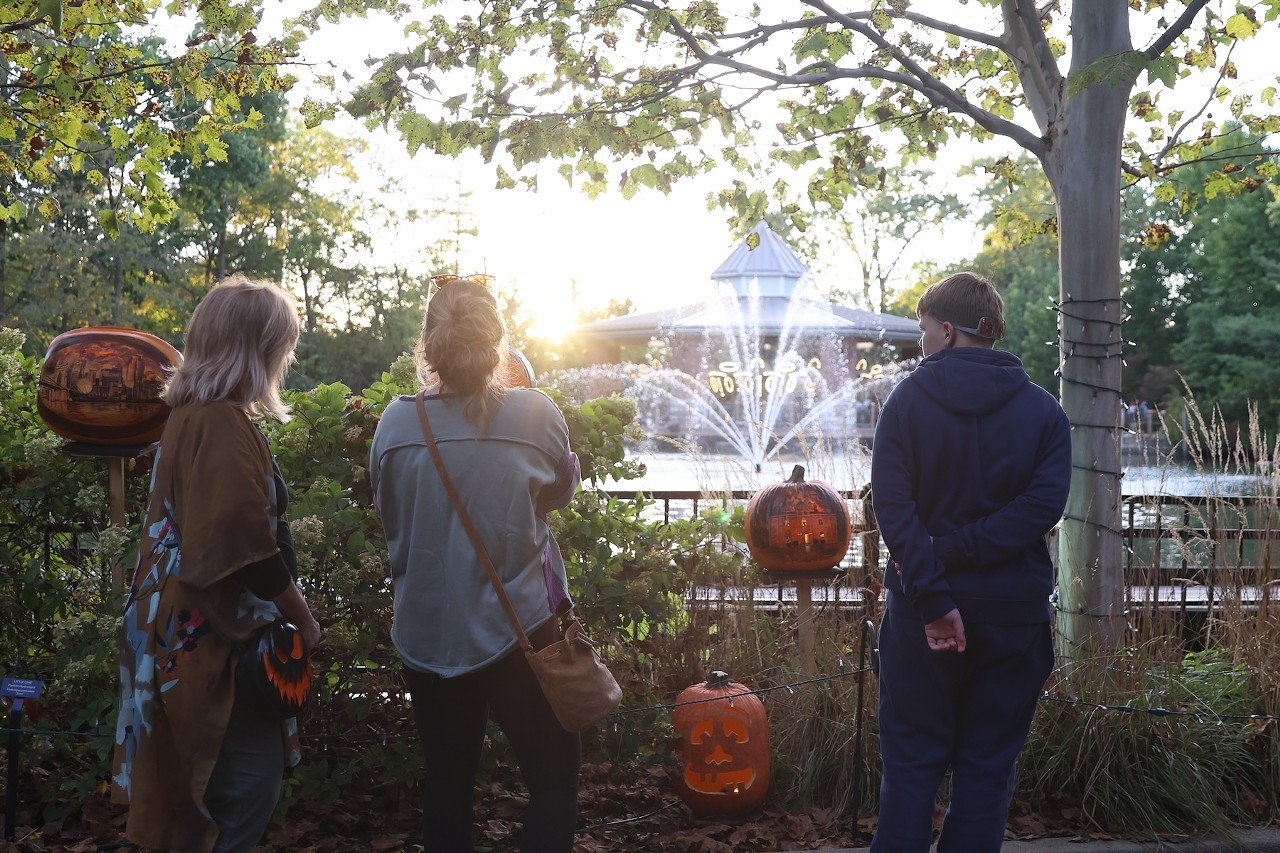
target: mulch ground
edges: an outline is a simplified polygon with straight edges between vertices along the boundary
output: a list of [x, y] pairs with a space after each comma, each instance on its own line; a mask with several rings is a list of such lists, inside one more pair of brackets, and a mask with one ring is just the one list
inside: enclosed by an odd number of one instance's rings
[[[674, 794], [670, 768], [655, 767], [626, 775], [630, 781], [619, 783], [607, 764], [585, 766], [579, 800], [579, 833], [574, 853], [684, 853], [725, 853], [867, 846], [875, 827], [875, 817], [865, 817], [856, 824], [832, 810], [817, 808], [795, 811], [766, 808], [732, 821], [695, 818]], [[381, 792], [356, 795], [314, 810], [297, 806], [286, 824], [271, 826], [259, 850], [310, 853], [415, 850], [420, 816], [417, 794], [409, 790], [398, 796]], [[19, 811], [15, 843], [0, 842], [0, 853], [63, 851], [70, 853], [138, 849], [123, 839], [124, 811], [103, 797], [94, 797], [64, 819], [39, 825], [30, 812]], [[516, 773], [499, 766], [487, 787], [477, 792], [478, 851], [516, 851], [521, 815], [528, 801]], [[1008, 827], [1009, 838], [1030, 839], [1048, 836], [1079, 836], [1080, 809], [1066, 803], [1033, 809], [1026, 803], [1014, 802]], [[1088, 839], [1119, 837], [1090, 832]]]

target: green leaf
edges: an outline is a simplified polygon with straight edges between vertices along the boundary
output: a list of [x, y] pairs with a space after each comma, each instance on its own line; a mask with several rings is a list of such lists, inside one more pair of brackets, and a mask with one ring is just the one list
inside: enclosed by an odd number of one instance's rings
[[1253, 36], [1259, 29], [1259, 24], [1243, 13], [1237, 13], [1229, 17], [1225, 25], [1226, 35], [1236, 38], [1247, 38]]
[[651, 164], [643, 164], [631, 170], [630, 175], [631, 180], [650, 188], [656, 188], [659, 178], [659, 173], [656, 167]]
[[62, 31], [63, 17], [63, 0], [39, 0], [38, 9], [38, 15], [42, 18], [47, 18], [51, 21], [53, 30], [58, 33]]
[[1148, 65], [1147, 55], [1143, 51], [1133, 50], [1101, 57], [1084, 68], [1071, 73], [1068, 78], [1068, 95], [1074, 97], [1087, 89], [1097, 85], [1130, 85], [1136, 80], [1138, 73]]
[[1146, 67], [1146, 73], [1150, 82], [1158, 81], [1171, 89], [1176, 83], [1179, 65], [1179, 60], [1171, 55], [1163, 55], [1149, 62]]
[[797, 59], [820, 55], [826, 51], [830, 44], [828, 34], [818, 29], [810, 33], [797, 44], [795, 50], [795, 55]]

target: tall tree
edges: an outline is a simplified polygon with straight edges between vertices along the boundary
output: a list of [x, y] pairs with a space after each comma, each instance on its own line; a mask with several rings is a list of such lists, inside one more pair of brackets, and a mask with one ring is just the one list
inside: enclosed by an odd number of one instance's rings
[[1229, 173], [1241, 178], [1240, 182], [1217, 181], [1214, 186], [1222, 189], [1191, 216], [1188, 238], [1191, 245], [1188, 283], [1196, 296], [1185, 307], [1185, 333], [1172, 349], [1180, 371], [1202, 405], [1218, 407], [1226, 420], [1238, 424], [1248, 423], [1250, 402], [1257, 405], [1263, 428], [1273, 436], [1280, 433], [1280, 404], [1275, 389], [1280, 386], [1280, 365], [1275, 356], [1275, 342], [1280, 339], [1280, 201], [1275, 189], [1266, 185], [1258, 170], [1269, 171], [1275, 159], [1257, 157], [1261, 141], [1240, 134], [1219, 147], [1237, 152], [1228, 162]]
[[[194, 160], [224, 158], [224, 132], [255, 124], [258, 117], [232, 115], [240, 98], [282, 87], [288, 82], [277, 70], [287, 57], [279, 42], [259, 43], [255, 34], [261, 3], [232, 0], [176, 0], [165, 7], [170, 15], [193, 13], [199, 30], [178, 52], [158, 52], [125, 36], [129, 28], [145, 26], [160, 4], [157, 0], [14, 0], [0, 5], [0, 141], [0, 178], [0, 222], [24, 217], [27, 206], [11, 193], [18, 184], [53, 185], [56, 170], [64, 165], [96, 182], [108, 177], [108, 166], [125, 170], [120, 192], [132, 200], [128, 215], [145, 229], [173, 212], [169, 189], [160, 177], [162, 161], [179, 152]], [[168, 106], [179, 101], [193, 106], [191, 122], [177, 124]], [[52, 213], [48, 195], [39, 200], [46, 214]], [[125, 160], [110, 157], [111, 152], [126, 153]]]
[[[1122, 245], [1124, 268], [1123, 294], [1129, 315], [1123, 334], [1129, 343], [1123, 365], [1123, 387], [1126, 400], [1164, 403], [1170, 395], [1181, 390], [1174, 350], [1187, 333], [1186, 309], [1203, 294], [1202, 282], [1195, 269], [1196, 256], [1194, 219], [1201, 222], [1200, 215], [1189, 216], [1176, 199], [1162, 200], [1139, 184], [1126, 191], [1124, 201], [1124, 239]], [[1213, 171], [1212, 164], [1188, 167], [1178, 179], [1189, 187], [1202, 187], [1206, 173]], [[1196, 214], [1203, 213], [1208, 208], [1202, 203]]]
[[[862, 189], [857, 198], [837, 206], [821, 200], [803, 217], [804, 231], [781, 210], [764, 215], [772, 228], [810, 262], [811, 270], [847, 270], [847, 257], [851, 254], [857, 270], [856, 283], [833, 286], [827, 293], [832, 300], [885, 314], [893, 293], [911, 275], [904, 262], [913, 246], [918, 248], [922, 239], [946, 222], [964, 215], [965, 207], [954, 190], [943, 187], [941, 180], [930, 170], [870, 168], [855, 182]], [[737, 215], [737, 229], [745, 234], [760, 220], [749, 210], [747, 216]], [[850, 280], [846, 273], [841, 282]]]
[[1059, 288], [1058, 246], [1051, 193], [1042, 170], [1034, 159], [1025, 155], [1018, 158], [983, 158], [964, 170], [982, 178], [973, 205], [984, 212], [979, 222], [986, 228], [982, 249], [973, 257], [954, 266], [952, 270], [971, 269], [989, 278], [1001, 293], [1005, 307], [1006, 333], [1002, 346], [1020, 357], [1033, 381], [1049, 389], [1056, 387], [1059, 362], [1056, 346], [1058, 318], [1051, 310]]
[[[866, 165], [888, 156], [870, 126], [893, 127], [908, 159], [931, 155], [955, 137], [1005, 137], [1038, 159], [1053, 191], [1060, 244], [1061, 345], [1077, 354], [1062, 364], [1061, 397], [1075, 427], [1072, 494], [1061, 533], [1060, 627], [1071, 645], [1118, 642], [1124, 623], [1118, 432], [1121, 368], [1120, 188], [1125, 179], [1160, 178], [1173, 163], [1199, 156], [1218, 128], [1204, 111], [1166, 114], [1154, 107], [1157, 94], [1201, 69], [1216, 71], [1220, 82], [1234, 75], [1231, 47], [1280, 15], [1276, 0], [1253, 6], [1217, 1], [1164, 2], [983, 0], [966, 5], [948, 22], [906, 2], [745, 4], [733, 19], [713, 0], [677, 4], [656, 0], [615, 0], [550, 4], [536, 0], [508, 0], [466, 15], [439, 15], [409, 25], [410, 48], [385, 57], [348, 105], [352, 113], [395, 123], [409, 144], [452, 154], [469, 147], [518, 170], [546, 157], [567, 160], [561, 171], [594, 192], [608, 185], [613, 160], [624, 188], [669, 186], [672, 180], [725, 161], [749, 177], [758, 173], [761, 146], [771, 144], [777, 160], [810, 167], [809, 195], [842, 200]], [[1208, 102], [1219, 102], [1255, 130], [1275, 129], [1280, 119], [1252, 114], [1250, 101], [1212, 84]], [[1152, 33], [1144, 48], [1135, 48], [1131, 28]], [[1149, 124], [1142, 134], [1125, 130], [1134, 118]], [[1144, 70], [1148, 90], [1133, 93]], [[314, 121], [328, 110], [312, 104]]]
[[225, 135], [225, 155], [220, 161], [194, 161], [180, 156], [172, 169], [177, 185], [177, 202], [181, 212], [179, 223], [198, 252], [205, 290], [232, 271], [279, 281], [283, 260], [272, 224], [278, 213], [273, 207], [284, 201], [279, 192], [280, 148], [286, 137], [284, 98], [278, 91], [242, 99], [232, 112], [243, 120], [252, 114], [258, 117], [254, 126]]

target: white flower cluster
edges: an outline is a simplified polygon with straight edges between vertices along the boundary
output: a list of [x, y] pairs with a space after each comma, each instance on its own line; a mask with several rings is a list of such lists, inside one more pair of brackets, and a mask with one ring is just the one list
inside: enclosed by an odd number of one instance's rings
[[25, 462], [29, 465], [41, 469], [56, 462], [60, 454], [62, 439], [52, 433], [44, 433], [30, 438], [24, 446], [23, 451]]
[[306, 516], [290, 521], [290, 530], [294, 540], [298, 571], [305, 575], [315, 568], [317, 555], [325, 550], [325, 535], [324, 522], [316, 516]]
[[25, 343], [26, 337], [25, 333], [15, 328], [9, 327], [0, 327], [0, 350], [10, 350], [16, 352], [20, 351]]
[[21, 361], [16, 352], [0, 351], [0, 394], [7, 398], [9, 389], [20, 379]]
[[105, 507], [107, 503], [106, 489], [97, 484], [90, 484], [81, 487], [76, 496], [75, 501], [76, 505], [82, 509], [90, 511], [99, 510]]
[[291, 428], [281, 432], [278, 436], [277, 443], [283, 449], [291, 453], [298, 454], [305, 452], [309, 443], [311, 434], [309, 427], [302, 423], [295, 421]]
[[389, 568], [386, 560], [382, 554], [371, 552], [365, 552], [359, 556], [360, 571], [365, 581], [376, 582], [389, 575]]
[[416, 365], [413, 356], [409, 353], [404, 353], [390, 365], [389, 372], [394, 382], [399, 385], [415, 386], [418, 381]]
[[609, 364], [584, 367], [549, 372], [546, 377], [546, 385], [565, 394], [573, 404], [578, 404], [598, 398], [625, 394], [637, 377], [649, 371], [648, 366], [632, 364]]
[[112, 525], [101, 531], [98, 537], [97, 552], [106, 562], [113, 562], [118, 560], [123, 556], [130, 541], [130, 535], [128, 529], [122, 525]]

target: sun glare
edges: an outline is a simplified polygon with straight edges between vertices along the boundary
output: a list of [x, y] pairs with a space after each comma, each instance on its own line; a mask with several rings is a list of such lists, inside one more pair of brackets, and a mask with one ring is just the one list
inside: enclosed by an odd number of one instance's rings
[[577, 312], [570, 303], [559, 301], [548, 301], [541, 304], [535, 304], [527, 306], [533, 315], [529, 330], [531, 335], [546, 342], [557, 343], [563, 340], [571, 334], [577, 324]]

